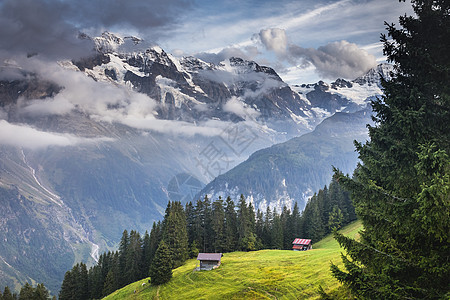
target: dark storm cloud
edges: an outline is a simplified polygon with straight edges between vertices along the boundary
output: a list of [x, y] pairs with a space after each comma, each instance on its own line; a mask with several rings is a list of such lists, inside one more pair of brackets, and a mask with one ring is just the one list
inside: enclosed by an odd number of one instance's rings
[[141, 31], [159, 28], [163, 28], [174, 23], [179, 18], [181, 13], [190, 6], [190, 1], [186, 0], [152, 0], [148, 1], [140, 0], [80, 0], [76, 1], [70, 1], [71, 10], [74, 21], [79, 21], [83, 22], [85, 26], [90, 26], [97, 27], [99, 24], [109, 28], [116, 26], [122, 26], [135, 28]]
[[103, 30], [116, 30], [123, 29], [142, 33], [145, 38], [155, 39], [175, 23], [183, 9], [189, 8], [188, 0], [155, 0], [151, 1], [133, 0], [81, 0], [75, 1], [53, 0], [6, 0], [0, 3], [0, 48], [3, 56], [14, 54], [38, 55], [54, 59], [79, 57], [85, 55], [94, 47], [89, 40], [80, 40], [77, 34], [86, 30], [98, 34]]
[[0, 47], [3, 51], [3, 55], [23, 55], [21, 54], [33, 55], [39, 53], [51, 58], [57, 58], [78, 56], [92, 48], [86, 41], [77, 39], [78, 31], [76, 27], [66, 22], [62, 13], [70, 8], [64, 3], [57, 1], [52, 2], [39, 0], [12, 0], [3, 2], [0, 7]]

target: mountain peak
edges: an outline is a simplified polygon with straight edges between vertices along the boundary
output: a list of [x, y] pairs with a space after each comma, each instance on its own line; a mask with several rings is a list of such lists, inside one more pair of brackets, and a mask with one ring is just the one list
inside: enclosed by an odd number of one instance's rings
[[394, 69], [394, 65], [386, 63], [382, 63], [371, 69], [364, 75], [353, 80], [353, 83], [357, 83], [361, 85], [363, 85], [368, 84], [369, 86], [373, 85], [377, 85], [380, 87], [381, 82], [381, 78], [386, 79], [384, 80], [389, 80], [391, 77], [390, 73], [395, 70]]

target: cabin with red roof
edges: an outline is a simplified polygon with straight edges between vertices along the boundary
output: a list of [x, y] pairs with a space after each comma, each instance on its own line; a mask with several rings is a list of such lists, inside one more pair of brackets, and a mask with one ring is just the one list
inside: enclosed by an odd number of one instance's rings
[[219, 267], [221, 263], [221, 261], [222, 253], [199, 253], [197, 259], [198, 260], [200, 261], [200, 265], [199, 270], [211, 270]]
[[292, 242], [293, 246], [293, 250], [296, 251], [300, 251], [311, 250], [312, 248], [312, 246], [311, 239], [303, 239], [297, 238]]

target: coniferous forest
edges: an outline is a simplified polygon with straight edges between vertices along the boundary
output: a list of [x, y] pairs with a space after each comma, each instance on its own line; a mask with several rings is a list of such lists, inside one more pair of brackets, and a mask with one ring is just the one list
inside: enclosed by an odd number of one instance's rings
[[450, 293], [450, 127], [450, 1], [434, 1], [414, 0], [413, 5], [415, 16], [401, 16], [399, 20], [400, 29], [393, 24], [386, 24], [388, 34], [380, 36], [384, 46], [384, 53], [396, 69], [391, 80], [382, 82], [385, 96], [372, 102], [375, 125], [369, 127], [370, 142], [355, 145], [362, 163], [356, 170], [352, 178], [345, 176], [336, 169], [335, 178], [351, 193], [357, 213], [364, 226], [360, 240], [355, 240], [336, 233], [336, 238], [349, 254], [342, 256], [345, 270], [333, 265], [331, 269], [334, 276], [348, 287], [357, 298], [370, 299], [450, 299]]
[[171, 279], [173, 269], [182, 265], [186, 259], [196, 257], [199, 252], [219, 252], [248, 251], [264, 249], [292, 249], [292, 242], [296, 237], [311, 238], [313, 243], [319, 240], [327, 234], [356, 219], [356, 215], [347, 192], [343, 191], [338, 183], [334, 181], [328, 186], [321, 190], [310, 199], [301, 214], [296, 202], [292, 210], [285, 207], [280, 211], [269, 208], [264, 212], [256, 211], [251, 203], [247, 203], [243, 194], [235, 203], [232, 198], [211, 200], [207, 197], [198, 200], [194, 203], [190, 202], [184, 206], [179, 202], [168, 202], [163, 220], [154, 223], [150, 232], [145, 232], [143, 236], [134, 230], [124, 231], [117, 251], [101, 254], [97, 264], [88, 269], [84, 263], [77, 264], [66, 273], [60, 290], [59, 299], [99, 299], [128, 284], [150, 276], [152, 285], [163, 284]]
[[56, 299], [56, 296], [50, 297], [50, 294], [47, 288], [42, 283], [38, 284], [34, 287], [28, 283], [25, 283], [21, 288], [19, 294], [13, 293], [7, 285], [4, 289], [2, 294], [0, 289], [0, 300], [43, 300]]

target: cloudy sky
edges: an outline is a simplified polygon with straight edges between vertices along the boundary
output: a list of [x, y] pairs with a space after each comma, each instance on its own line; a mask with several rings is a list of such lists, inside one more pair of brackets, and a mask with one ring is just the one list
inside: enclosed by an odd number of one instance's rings
[[51, 59], [84, 56], [92, 47], [88, 41], [75, 38], [79, 32], [97, 35], [106, 30], [124, 35], [139, 35], [149, 44], [158, 44], [167, 51], [175, 55], [193, 55], [215, 62], [233, 55], [244, 57], [275, 68], [282, 78], [291, 83], [313, 82], [319, 79], [334, 79], [341, 77], [352, 79], [383, 59], [379, 36], [384, 30], [384, 21], [397, 23], [399, 15], [406, 13], [411, 14], [411, 4], [392, 0], [227, 0], [221, 1], [207, 0], [8, 0], [0, 0], [0, 58], [5, 59], [10, 55], [38, 55]]

